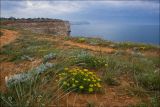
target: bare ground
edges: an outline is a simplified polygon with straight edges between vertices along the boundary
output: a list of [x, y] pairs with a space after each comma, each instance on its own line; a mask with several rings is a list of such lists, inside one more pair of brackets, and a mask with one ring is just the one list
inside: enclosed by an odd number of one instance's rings
[[18, 32], [10, 30], [2, 29], [1, 30], [2, 34], [3, 32], [3, 36], [0, 37], [0, 48], [4, 46], [5, 45], [9, 44], [9, 43], [14, 41], [18, 36]]

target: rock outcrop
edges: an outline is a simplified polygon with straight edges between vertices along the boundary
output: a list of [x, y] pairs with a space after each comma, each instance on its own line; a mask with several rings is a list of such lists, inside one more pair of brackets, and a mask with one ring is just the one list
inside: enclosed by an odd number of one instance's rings
[[69, 21], [58, 20], [56, 19], [54, 20], [53, 18], [52, 20], [42, 21], [36, 21], [32, 20], [32, 21], [27, 20], [23, 20], [22, 22], [22, 20], [13, 22], [11, 23], [6, 23], [5, 25], [12, 27], [21, 28], [27, 30], [29, 30], [35, 33], [43, 34], [47, 33], [45, 34], [51, 34], [59, 36], [70, 36], [70, 32], [71, 32], [70, 28], [70, 24]]

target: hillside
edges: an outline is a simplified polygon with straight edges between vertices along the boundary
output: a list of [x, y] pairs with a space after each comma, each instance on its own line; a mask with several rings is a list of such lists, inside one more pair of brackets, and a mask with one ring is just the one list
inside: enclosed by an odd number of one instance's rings
[[159, 102], [160, 98], [159, 91], [160, 93], [160, 69], [159, 46], [155, 46], [147, 44], [140, 44], [128, 42], [117, 43], [97, 38], [74, 37], [43, 34], [38, 34], [27, 30], [13, 29], [1, 29], [1, 33], [0, 40], [1, 44], [0, 63], [1, 67], [0, 69], [1, 73], [0, 77], [1, 83], [0, 87], [1, 99], [1, 103], [3, 107], [13, 106], [23, 107], [21, 106], [34, 107], [45, 107], [49, 106], [58, 107], [120, 107], [156, 107], [160, 106]]

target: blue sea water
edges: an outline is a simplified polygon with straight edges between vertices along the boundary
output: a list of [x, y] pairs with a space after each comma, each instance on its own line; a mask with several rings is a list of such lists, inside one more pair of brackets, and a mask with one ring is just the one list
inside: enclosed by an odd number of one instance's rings
[[74, 36], [78, 36], [93, 37], [97, 37], [117, 42], [121, 42], [128, 41], [142, 43], [153, 44], [158, 45], [160, 42], [160, 29], [159, 25], [116, 25], [98, 24], [86, 24], [82, 25], [71, 25], [71, 35]]

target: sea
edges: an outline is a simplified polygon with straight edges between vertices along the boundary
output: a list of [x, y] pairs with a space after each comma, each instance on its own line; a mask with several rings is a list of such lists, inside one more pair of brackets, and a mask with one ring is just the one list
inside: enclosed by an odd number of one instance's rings
[[102, 24], [75, 24], [71, 25], [71, 35], [74, 37], [78, 36], [91, 37], [96, 37], [112, 41], [117, 42], [129, 42], [127, 41], [131, 42], [144, 43], [149, 44], [160, 45], [160, 25], [108, 25], [104, 23], [105, 24], [100, 23]]

